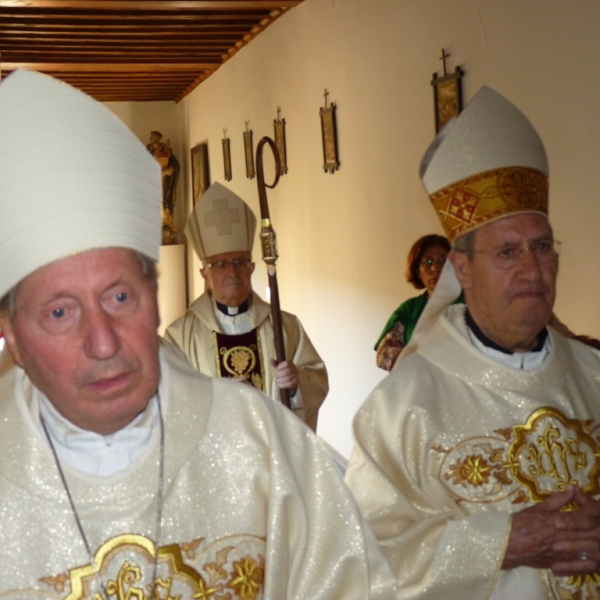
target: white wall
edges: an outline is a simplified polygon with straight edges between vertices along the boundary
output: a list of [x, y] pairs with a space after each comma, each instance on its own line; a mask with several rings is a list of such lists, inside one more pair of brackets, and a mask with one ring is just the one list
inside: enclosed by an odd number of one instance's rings
[[[460, 64], [466, 72], [463, 89], [466, 101], [484, 84], [492, 86], [515, 102], [530, 118], [545, 140], [551, 167], [551, 216], [558, 238], [564, 242], [556, 313], [575, 331], [600, 337], [600, 311], [596, 306], [600, 291], [600, 211], [598, 207], [600, 127], [600, 49], [597, 32], [600, 28], [600, 3], [596, 0], [307, 0], [287, 13], [215, 73], [173, 110], [183, 135], [183, 165], [189, 166], [189, 148], [206, 140], [209, 144], [211, 179], [224, 183], [221, 147], [224, 126], [232, 142], [233, 180], [227, 184], [258, 212], [256, 182], [245, 178], [242, 133], [248, 119], [256, 140], [270, 134], [278, 105], [286, 121], [289, 172], [269, 195], [272, 219], [279, 238], [279, 271], [282, 308], [298, 314], [329, 368], [331, 392], [321, 412], [318, 432], [345, 454], [351, 449], [350, 420], [362, 401], [384, 374], [375, 367], [373, 345], [390, 312], [415, 291], [403, 279], [405, 257], [412, 242], [423, 233], [442, 232], [418, 179], [418, 162], [434, 135], [431, 74], [441, 71], [440, 49], [450, 52], [449, 70]], [[341, 169], [333, 175], [323, 173], [319, 113], [325, 87], [338, 106]], [[267, 278], [259, 266], [254, 287], [263, 294]], [[198, 275], [193, 283], [195, 296], [202, 288]]]

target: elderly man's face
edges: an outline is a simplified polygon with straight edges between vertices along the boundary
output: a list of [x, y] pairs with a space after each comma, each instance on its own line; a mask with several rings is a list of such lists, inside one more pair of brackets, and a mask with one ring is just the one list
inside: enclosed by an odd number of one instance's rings
[[[525, 351], [530, 349], [536, 341], [536, 337], [549, 321], [555, 297], [555, 284], [559, 260], [553, 250], [541, 261], [530, 249], [549, 247], [544, 245], [553, 241], [550, 225], [544, 216], [535, 214], [521, 214], [504, 218], [484, 226], [476, 232], [474, 257], [471, 261], [464, 253], [452, 252], [450, 257], [465, 293], [469, 310], [475, 321], [488, 337], [503, 347], [515, 351]], [[503, 257], [513, 251], [520, 256], [508, 269], [499, 254]]]
[[[206, 259], [206, 266], [200, 270], [202, 277], [206, 280], [215, 300], [227, 306], [239, 306], [251, 295], [251, 277], [254, 270], [254, 263], [236, 266], [230, 264], [223, 269], [219, 263], [231, 263], [236, 260], [249, 261], [252, 256], [249, 252], [237, 251], [215, 255]], [[214, 266], [207, 266], [212, 263]]]
[[19, 284], [15, 301], [15, 310], [12, 320], [3, 319], [2, 326], [8, 347], [17, 364], [23, 367], [36, 386], [49, 398], [60, 413], [79, 427], [105, 435], [117, 431], [133, 420], [143, 410], [158, 387], [159, 373], [157, 327], [159, 323], [155, 284], [144, 277], [140, 263], [131, 250], [113, 248], [90, 251], [59, 260], [37, 270]]

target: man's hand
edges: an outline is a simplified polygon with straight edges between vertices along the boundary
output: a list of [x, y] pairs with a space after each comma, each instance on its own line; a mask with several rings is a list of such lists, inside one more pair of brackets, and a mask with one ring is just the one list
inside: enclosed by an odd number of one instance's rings
[[[556, 494], [544, 501], [515, 514], [502, 568], [509, 569], [521, 566], [552, 569], [555, 575], [560, 576], [577, 575], [595, 572], [600, 564], [600, 502], [585, 496], [578, 486], [572, 486], [564, 492]], [[579, 508], [569, 511], [560, 510], [573, 501]]]
[[276, 367], [275, 376], [276, 386], [280, 389], [289, 389], [292, 397], [295, 394], [299, 384], [299, 369], [291, 362], [286, 361], [282, 362], [278, 365], [275, 359], [269, 359], [272, 366]]

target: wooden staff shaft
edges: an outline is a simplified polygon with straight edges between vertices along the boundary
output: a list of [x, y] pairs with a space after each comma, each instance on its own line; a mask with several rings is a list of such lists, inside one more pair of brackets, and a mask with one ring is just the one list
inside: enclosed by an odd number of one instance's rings
[[[281, 312], [276, 270], [276, 262], [278, 258], [276, 236], [270, 220], [266, 188], [275, 188], [280, 176], [280, 158], [276, 145], [272, 139], [266, 136], [259, 141], [257, 148], [256, 166], [257, 176], [257, 182], [261, 215], [261, 231], [260, 236], [263, 259], [267, 265], [270, 293], [271, 312], [274, 332], [274, 340], [277, 365], [286, 360]], [[271, 184], [264, 183], [263, 148], [265, 144], [269, 144], [275, 159], [275, 181]], [[291, 409], [290, 396], [290, 389], [279, 389], [282, 404]]]

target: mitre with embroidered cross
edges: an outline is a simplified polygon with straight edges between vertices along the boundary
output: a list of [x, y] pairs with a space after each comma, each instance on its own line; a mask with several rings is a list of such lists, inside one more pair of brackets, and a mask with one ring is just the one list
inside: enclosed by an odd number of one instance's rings
[[253, 213], [246, 203], [238, 196], [220, 183], [214, 183], [200, 198], [196, 204], [187, 222], [185, 229], [185, 236], [191, 244], [198, 257], [202, 260], [215, 255], [230, 252], [243, 251], [252, 252], [257, 222]]
[[421, 163], [420, 176], [447, 236], [451, 241], [476, 228], [503, 217], [520, 212], [548, 213], [548, 163], [542, 140], [529, 120], [517, 107], [493, 89], [483, 86], [461, 114], [447, 124], [430, 145]]

